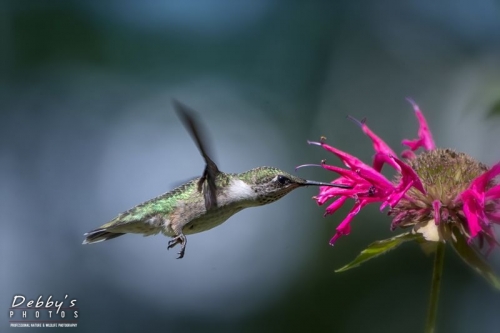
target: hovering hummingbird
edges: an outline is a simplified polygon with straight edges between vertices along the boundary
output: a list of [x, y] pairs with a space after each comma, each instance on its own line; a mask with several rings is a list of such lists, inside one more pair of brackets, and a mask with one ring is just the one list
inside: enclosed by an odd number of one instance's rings
[[174, 99], [173, 105], [178, 115], [191, 135], [205, 161], [206, 165], [202, 176], [192, 180], [174, 189], [155, 198], [138, 205], [120, 214], [112, 220], [98, 228], [87, 233], [83, 245], [107, 240], [118, 237], [127, 233], [137, 233], [146, 236], [162, 233], [167, 236], [174, 238], [168, 242], [167, 250], [180, 243], [181, 247], [178, 258], [183, 258], [185, 252], [187, 240], [186, 235], [202, 232], [213, 228], [223, 223], [231, 216], [245, 208], [269, 204], [281, 198], [296, 188], [304, 186], [327, 186], [351, 188], [345, 185], [333, 184], [306, 180], [299, 178], [273, 167], [258, 167], [242, 173], [225, 173], [219, 170], [217, 166], [209, 156], [208, 151], [201, 128], [195, 120], [195, 112]]

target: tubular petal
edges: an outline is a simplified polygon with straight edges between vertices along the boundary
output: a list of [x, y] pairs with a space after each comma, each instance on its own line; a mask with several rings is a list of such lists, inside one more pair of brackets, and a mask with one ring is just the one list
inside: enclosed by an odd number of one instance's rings
[[386, 202], [388, 203], [391, 208], [395, 207], [399, 202], [405, 195], [408, 190], [413, 186], [414, 186], [414, 182], [412, 181], [411, 181], [407, 183], [406, 186], [398, 191], [396, 191], [392, 194], [391, 194]]
[[485, 192], [485, 198], [488, 199], [500, 199], [500, 185], [497, 185], [493, 187]]
[[336, 212], [345, 202], [348, 198], [349, 197], [343, 196], [345, 197], [341, 197], [336, 200], [326, 208], [326, 211], [324, 215], [330, 215]]
[[402, 175], [401, 181], [397, 188], [406, 188], [410, 181], [416, 189], [425, 194], [426, 193], [420, 178], [413, 169], [407, 164], [402, 161], [396, 157], [383, 154], [377, 154], [380, 160], [384, 160], [388, 164], [390, 160], [397, 164]]
[[351, 230], [350, 223], [356, 214], [358, 214], [363, 205], [362, 203], [356, 203], [344, 220], [342, 221], [336, 229], [336, 233], [331, 239], [329, 244], [333, 246], [335, 242], [340, 236], [347, 235], [349, 234]]
[[384, 164], [385, 163], [387, 163], [399, 172], [400, 171], [400, 167], [395, 161], [390, 159], [388, 160], [386, 160], [379, 155], [380, 154], [375, 154], [373, 161], [373, 167], [375, 170], [380, 172], [381, 171]]
[[357, 173], [351, 170], [325, 164], [322, 164], [322, 167], [327, 170], [332, 171], [340, 175], [345, 178], [350, 179], [354, 181], [363, 181], [364, 179], [360, 177]]
[[393, 186], [391, 182], [384, 177], [384, 176], [374, 169], [357, 158], [336, 148], [335, 148], [321, 142], [321, 146], [326, 150], [333, 153], [341, 159], [345, 165], [355, 172], [361, 177], [368, 181], [374, 185], [389, 188]]
[[[367, 126], [365, 122], [360, 121], [350, 116], [348, 117], [355, 122], [361, 127], [363, 131], [371, 140], [373, 144], [373, 147], [376, 153], [379, 153], [389, 155], [396, 155], [396, 153], [379, 137]], [[377, 171], [381, 171], [383, 165], [382, 161], [378, 160], [375, 156], [373, 164], [373, 168]], [[395, 169], [399, 171], [399, 166], [392, 161], [389, 162]]]
[[402, 157], [406, 159], [414, 159], [416, 158], [416, 154], [413, 151], [409, 150], [404, 150], [401, 154]]
[[[463, 210], [466, 217], [469, 228], [471, 239], [477, 236], [481, 232], [488, 234], [489, 226], [489, 221], [498, 222], [497, 217], [500, 217], [500, 215], [496, 211], [490, 212], [485, 211], [486, 202], [493, 200], [498, 199], [500, 194], [500, 185], [493, 186], [493, 187], [486, 191], [486, 189], [492, 180], [500, 174], [500, 163], [497, 164], [473, 180], [467, 189], [460, 194], [458, 199], [463, 202]], [[492, 232], [493, 239], [495, 239]]]
[[477, 205], [475, 205], [475, 202], [467, 201], [468, 202], [464, 202], [463, 208], [465, 216], [466, 216], [468, 225], [469, 226], [469, 230], [471, 237], [469, 241], [473, 238], [477, 236], [477, 235], [482, 229], [479, 223], [478, 216], [478, 212]]
[[436, 148], [432, 135], [425, 118], [420, 110], [418, 105], [411, 99], [407, 97], [407, 101], [411, 103], [413, 107], [416, 116], [419, 122], [418, 139], [410, 140], [403, 140], [402, 143], [407, 146], [413, 151], [417, 150], [418, 148], [422, 147], [427, 150], [432, 150]]
[[433, 205], [434, 215], [435, 224], [438, 225], [440, 224], [441, 218], [441, 205], [442, 205], [440, 200], [434, 200], [432, 204]]
[[413, 186], [418, 190], [424, 194], [426, 194], [426, 192], [424, 188], [420, 178], [416, 172], [410, 166], [394, 156], [390, 157], [401, 167], [402, 179], [402, 184], [406, 183], [413, 182]]
[[500, 172], [500, 163], [497, 163], [497, 164], [476, 178], [472, 181], [470, 187], [469, 185], [469, 190], [477, 191], [480, 192], [484, 192], [486, 187], [492, 179], [496, 177]]

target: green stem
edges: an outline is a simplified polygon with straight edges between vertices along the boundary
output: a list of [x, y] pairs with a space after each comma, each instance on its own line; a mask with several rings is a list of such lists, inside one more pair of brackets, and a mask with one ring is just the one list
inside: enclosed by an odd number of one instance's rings
[[437, 311], [439, 296], [440, 284], [442, 276], [443, 266], [444, 261], [445, 245], [443, 242], [438, 242], [434, 261], [432, 281], [430, 298], [427, 316], [427, 320], [425, 330], [426, 333], [435, 333], [435, 326], [437, 315]]

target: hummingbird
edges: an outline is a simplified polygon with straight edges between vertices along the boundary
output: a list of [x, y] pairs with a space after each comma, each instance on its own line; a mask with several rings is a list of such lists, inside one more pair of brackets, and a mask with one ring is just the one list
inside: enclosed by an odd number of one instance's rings
[[300, 178], [273, 167], [261, 166], [242, 173], [225, 173], [221, 171], [210, 157], [208, 147], [200, 125], [196, 120], [195, 111], [174, 99], [173, 102], [174, 109], [193, 139], [205, 162], [205, 168], [201, 176], [157, 197], [140, 204], [122, 213], [107, 223], [96, 229], [84, 234], [85, 238], [83, 244], [95, 243], [115, 238], [128, 233], [142, 234], [146, 236], [153, 235], [160, 233], [172, 238], [168, 243], [167, 250], [181, 244], [177, 259], [184, 258], [187, 241], [186, 235], [207, 231], [221, 224], [233, 215], [243, 209], [268, 204], [281, 198], [296, 188], [308, 186], [328, 186], [346, 188], [351, 188], [345, 185], [313, 181]]

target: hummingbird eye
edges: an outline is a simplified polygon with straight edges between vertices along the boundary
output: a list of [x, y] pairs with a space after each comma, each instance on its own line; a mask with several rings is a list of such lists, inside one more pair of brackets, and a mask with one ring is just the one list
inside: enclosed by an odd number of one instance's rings
[[279, 174], [277, 178], [277, 182], [278, 182], [282, 185], [284, 185], [290, 183], [291, 180], [288, 178], [284, 176], [280, 175]]

